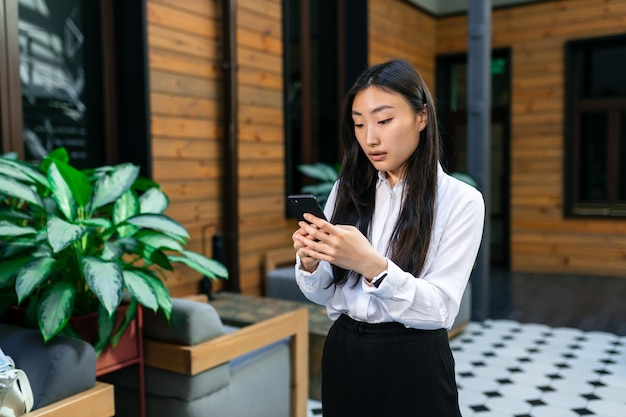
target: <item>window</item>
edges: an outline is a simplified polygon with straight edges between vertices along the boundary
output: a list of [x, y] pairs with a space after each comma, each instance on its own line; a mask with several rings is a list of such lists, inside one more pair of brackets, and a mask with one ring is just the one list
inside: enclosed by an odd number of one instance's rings
[[65, 147], [75, 165], [83, 168], [103, 165], [105, 161], [103, 118], [103, 89], [99, 88], [102, 79], [103, 55], [98, 3], [78, 0], [66, 0], [58, 2], [54, 7], [45, 3], [19, 0], [18, 18], [19, 70], [21, 79], [24, 153], [27, 160], [41, 160], [52, 150], [59, 147]]
[[38, 161], [54, 148], [66, 147], [75, 167], [84, 168], [129, 161], [140, 165], [144, 176], [149, 176], [149, 137], [145, 19], [145, 3], [122, 0], [0, 0], [0, 26], [7, 29], [0, 38], [3, 53], [0, 64], [0, 152], [16, 151], [27, 160]]
[[577, 216], [626, 216], [626, 84], [623, 80], [623, 76], [626, 72], [626, 36], [569, 42], [566, 46], [566, 153], [565, 192], [566, 200], [565, 209], [566, 215]]
[[338, 140], [340, 108], [344, 95], [367, 64], [367, 3], [348, 0], [283, 0], [284, 70], [285, 137], [286, 193], [299, 193], [303, 185], [311, 184], [311, 180], [300, 173], [297, 167], [302, 164], [324, 163], [333, 166], [339, 162], [339, 151]]

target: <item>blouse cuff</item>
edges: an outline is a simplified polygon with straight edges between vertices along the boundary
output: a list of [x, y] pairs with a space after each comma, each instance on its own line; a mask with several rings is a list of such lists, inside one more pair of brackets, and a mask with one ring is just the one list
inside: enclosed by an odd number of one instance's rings
[[379, 284], [378, 288], [375, 285], [376, 280], [372, 280], [372, 283], [368, 283], [364, 277], [363, 279], [363, 288], [365, 292], [374, 294], [380, 298], [389, 298], [397, 294], [400, 288], [404, 283], [405, 279], [404, 274], [405, 275], [404, 271], [389, 259], [387, 259], [388, 263], [387, 270], [384, 271], [376, 277]]

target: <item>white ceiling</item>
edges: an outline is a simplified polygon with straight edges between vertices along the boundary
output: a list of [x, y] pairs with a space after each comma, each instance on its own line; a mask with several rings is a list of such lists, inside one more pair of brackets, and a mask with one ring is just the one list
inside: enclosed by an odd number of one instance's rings
[[[408, 2], [413, 4], [431, 14], [435, 16], [439, 16], [462, 13], [466, 12], [467, 10], [468, 1], [480, 1], [478, 0], [407, 0]], [[492, 6], [493, 8], [502, 7], [520, 4], [536, 2], [542, 0], [491, 0]]]

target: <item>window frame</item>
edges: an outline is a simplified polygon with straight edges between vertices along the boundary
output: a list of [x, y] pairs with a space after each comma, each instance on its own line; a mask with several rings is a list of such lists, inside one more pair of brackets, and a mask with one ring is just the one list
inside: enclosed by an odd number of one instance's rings
[[[596, 46], [623, 42], [626, 46], [626, 35], [612, 36], [569, 41], [565, 45], [565, 92], [564, 145], [564, 216], [570, 218], [597, 218], [606, 219], [626, 217], [626, 204], [619, 202], [619, 146], [620, 112], [626, 112], [626, 97], [596, 98], [580, 98], [578, 89], [581, 75], [578, 74], [577, 57]], [[579, 175], [581, 138], [580, 137], [580, 126], [582, 115], [591, 112], [601, 112], [607, 114], [607, 156], [605, 168], [607, 177], [606, 202], [599, 203], [583, 202], [579, 201], [579, 188], [580, 180]]]

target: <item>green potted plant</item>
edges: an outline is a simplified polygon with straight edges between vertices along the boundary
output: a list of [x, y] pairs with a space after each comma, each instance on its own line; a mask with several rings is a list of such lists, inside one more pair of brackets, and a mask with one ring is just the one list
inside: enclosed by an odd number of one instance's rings
[[325, 204], [334, 184], [338, 178], [338, 168], [327, 164], [318, 162], [319, 163], [307, 164], [302, 164], [298, 166], [299, 171], [309, 177], [318, 181], [317, 183], [304, 186], [301, 190], [304, 193], [309, 193], [314, 195], [323, 208]]
[[[171, 296], [163, 281], [167, 270], [177, 263], [184, 264], [210, 278], [227, 277], [227, 271], [219, 262], [183, 248], [190, 236], [181, 224], [164, 214], [170, 201], [156, 183], [139, 176], [139, 166], [127, 163], [81, 171], [71, 166], [65, 148], [59, 148], [50, 153], [38, 167], [16, 159], [14, 155], [0, 155], [0, 308], [0, 316], [18, 305], [23, 313], [25, 325], [38, 327], [45, 342], [59, 334], [78, 336], [69, 318], [92, 313], [98, 314], [97, 335], [93, 344], [98, 353], [110, 345], [115, 345], [136, 313], [138, 304], [155, 312], [161, 310], [169, 320], [171, 309]], [[116, 330], [116, 312], [123, 303], [127, 308], [123, 325]]]

